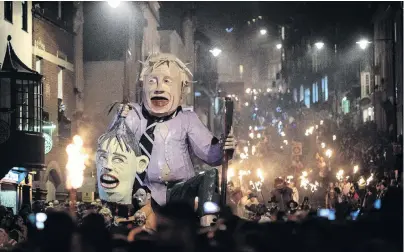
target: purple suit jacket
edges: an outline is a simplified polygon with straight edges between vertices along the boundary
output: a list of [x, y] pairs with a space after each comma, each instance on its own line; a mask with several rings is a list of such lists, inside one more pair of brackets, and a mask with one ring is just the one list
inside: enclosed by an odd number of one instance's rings
[[[166, 201], [167, 182], [184, 181], [194, 176], [195, 174], [188, 147], [190, 147], [197, 156], [206, 163], [212, 166], [217, 166], [221, 164], [223, 152], [222, 147], [219, 143], [212, 145], [213, 135], [200, 120], [194, 112], [190, 111], [180, 111], [176, 117], [167, 121], [157, 124], [154, 130], [154, 142], [151, 156], [147, 170], [144, 183], [151, 191], [152, 198], [159, 204], [164, 205]], [[137, 104], [132, 104], [137, 111], [131, 110], [126, 118], [126, 122], [139, 141], [146, 129], [147, 121], [143, 116], [141, 110], [141, 105]]]

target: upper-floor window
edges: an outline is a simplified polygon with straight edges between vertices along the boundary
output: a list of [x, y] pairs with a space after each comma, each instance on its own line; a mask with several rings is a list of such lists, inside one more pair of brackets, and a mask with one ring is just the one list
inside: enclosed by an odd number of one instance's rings
[[22, 1], [22, 28], [24, 31], [28, 31], [28, 2], [26, 1]]
[[4, 19], [12, 23], [13, 23], [13, 2], [11, 1], [4, 1]]
[[59, 19], [63, 19], [62, 4], [62, 2], [60, 1], [58, 1], [58, 14], [57, 18]]

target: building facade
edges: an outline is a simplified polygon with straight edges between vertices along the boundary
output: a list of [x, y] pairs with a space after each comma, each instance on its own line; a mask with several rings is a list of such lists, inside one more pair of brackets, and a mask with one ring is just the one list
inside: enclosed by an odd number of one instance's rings
[[395, 142], [397, 135], [402, 135], [403, 131], [403, 122], [402, 112], [403, 105], [402, 101], [403, 85], [403, 57], [402, 53], [403, 43], [403, 7], [401, 2], [393, 4], [380, 4], [373, 18], [374, 28], [373, 44], [374, 50], [374, 72], [375, 94], [374, 99], [375, 115], [374, 115], [378, 130], [388, 133]]
[[[17, 72], [14, 77], [18, 79], [18, 73], [22, 70], [31, 73], [32, 65], [32, 2], [22, 1], [17, 2], [9, 1], [5, 1], [0, 3], [0, 65], [0, 88], [0, 136], [0, 148], [2, 155], [2, 167], [0, 167], [0, 201], [1, 205], [12, 208], [15, 214], [23, 204], [30, 204], [32, 199], [32, 177], [35, 172], [34, 168], [39, 169], [43, 167], [41, 157], [43, 154], [43, 145], [41, 142], [35, 158], [40, 162], [36, 164], [36, 167], [30, 167], [26, 153], [19, 153], [27, 148], [21, 148], [21, 145], [27, 144], [30, 140], [26, 138], [25, 133], [30, 133], [31, 129], [19, 126], [16, 130], [12, 121], [18, 115], [11, 116], [8, 111], [15, 106], [19, 109], [20, 104], [14, 104], [10, 99], [10, 91], [7, 87], [10, 83], [7, 74], [9, 67], [17, 68]], [[18, 157], [19, 160], [8, 159], [12, 156]], [[37, 127], [33, 131], [38, 134]], [[27, 107], [32, 105], [26, 102]], [[20, 112], [19, 117], [24, 117]], [[12, 43], [12, 52], [7, 50], [11, 49]], [[10, 62], [15, 65], [10, 66]], [[2, 79], [4, 75], [7, 79]], [[14, 142], [7, 145], [10, 141]], [[16, 161], [18, 161], [18, 167]]]
[[[43, 199], [47, 201], [58, 200], [65, 200], [68, 195], [65, 188], [65, 165], [67, 161], [66, 147], [74, 135], [79, 133], [79, 121], [82, 115], [82, 109], [81, 98], [83, 94], [82, 81], [82, 69], [78, 69], [83, 57], [80, 53], [80, 43], [76, 43], [80, 36], [80, 19], [82, 8], [77, 2], [33, 2], [32, 51], [32, 63], [35, 70], [43, 75], [44, 93], [44, 133], [46, 141], [46, 169], [36, 174], [33, 184], [35, 192], [35, 199]], [[87, 180], [87, 184], [92, 182]]]

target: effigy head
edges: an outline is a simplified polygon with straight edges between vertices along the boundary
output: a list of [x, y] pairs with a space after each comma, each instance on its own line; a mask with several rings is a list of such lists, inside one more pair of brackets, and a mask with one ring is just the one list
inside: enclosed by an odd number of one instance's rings
[[148, 193], [145, 189], [141, 188], [139, 188], [132, 197], [136, 200], [140, 207], [142, 207], [144, 206], [150, 201], [151, 197], [150, 193]]
[[97, 176], [98, 188], [100, 199], [110, 202], [121, 204], [131, 204], [132, 194], [132, 190], [136, 176], [136, 173], [141, 173], [145, 171], [149, 161], [147, 157], [141, 154], [139, 144], [133, 134], [123, 121], [118, 121], [111, 129], [111, 130], [101, 136], [98, 140], [98, 145], [96, 157]]
[[180, 106], [182, 99], [182, 95], [190, 82], [191, 84], [192, 74], [185, 64], [175, 56], [171, 54], [159, 53], [150, 56], [143, 64], [143, 68], [140, 77], [140, 81], [143, 81], [143, 102], [147, 110], [154, 116], [165, 116], [172, 113]]

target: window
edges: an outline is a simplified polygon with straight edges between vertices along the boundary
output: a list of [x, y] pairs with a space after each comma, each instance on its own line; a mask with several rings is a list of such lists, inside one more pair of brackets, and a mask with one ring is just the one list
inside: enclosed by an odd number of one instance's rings
[[361, 75], [361, 98], [368, 97], [370, 93], [370, 73], [368, 72], [362, 72]]
[[315, 83], [313, 83], [312, 86], [312, 95], [313, 93], [312, 98], [312, 102], [315, 103], [316, 102], [315, 97]]
[[350, 102], [345, 96], [342, 100], [342, 110], [343, 114], [346, 114], [350, 112]]
[[244, 73], [243, 65], [239, 65], [239, 69], [240, 79], [244, 78], [243, 77], [243, 71]]
[[366, 76], [365, 84], [366, 86], [366, 94], [370, 94], [370, 77], [368, 73]]
[[325, 95], [325, 96], [324, 100], [327, 101], [328, 101], [328, 76], [325, 76], [324, 80], [325, 86], [324, 84], [325, 88], [325, 93], [324, 91]]
[[13, 23], [13, 2], [11, 1], [5, 1], [4, 4], [4, 19], [12, 23]]
[[369, 108], [363, 110], [363, 122], [372, 121], [374, 120], [374, 109], [373, 107], [369, 107]]
[[60, 1], [58, 1], [58, 19], [62, 19], [63, 18], [62, 15], [62, 2]]
[[61, 67], [58, 74], [58, 86], [57, 84], [58, 90], [57, 89], [58, 94], [58, 99], [64, 100], [63, 99], [63, 70]]
[[300, 87], [300, 101], [303, 101], [304, 99], [304, 88], [302, 84]]
[[325, 78], [322, 78], [321, 81], [321, 92], [323, 101], [325, 101]]
[[26, 1], [22, 1], [22, 28], [24, 31], [28, 31], [28, 2]]
[[309, 88], [305, 90], [305, 95], [304, 102], [307, 108], [310, 108], [310, 88]]
[[41, 71], [42, 59], [38, 57], [36, 57], [35, 66], [35, 70], [39, 73], [41, 73], [42, 69]]

